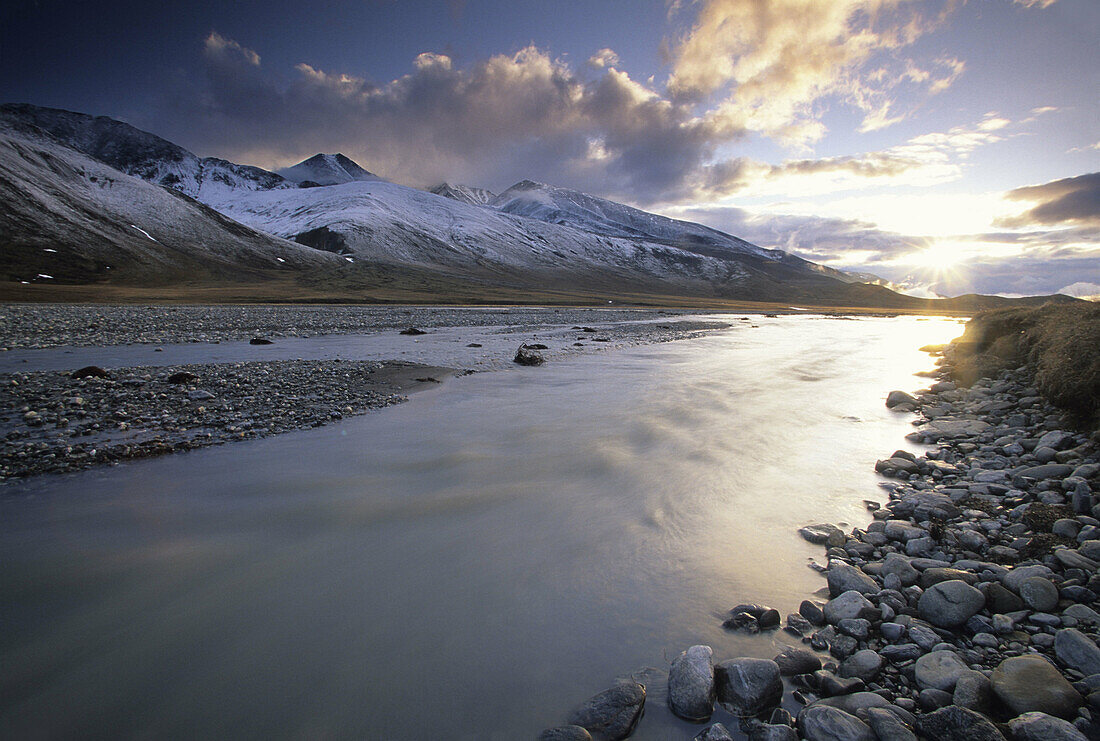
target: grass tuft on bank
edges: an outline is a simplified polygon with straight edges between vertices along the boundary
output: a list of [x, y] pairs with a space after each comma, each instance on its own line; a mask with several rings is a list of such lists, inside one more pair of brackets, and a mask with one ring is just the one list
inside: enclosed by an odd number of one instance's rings
[[969, 386], [980, 378], [993, 376], [1001, 370], [1026, 365], [1034, 375], [1036, 387], [1051, 402], [1070, 413], [1082, 426], [1094, 430], [1100, 428], [1100, 303], [1078, 302], [1071, 304], [1046, 304], [1040, 307], [995, 310], [978, 314], [967, 323], [965, 333], [948, 348], [948, 359], [957, 382]]

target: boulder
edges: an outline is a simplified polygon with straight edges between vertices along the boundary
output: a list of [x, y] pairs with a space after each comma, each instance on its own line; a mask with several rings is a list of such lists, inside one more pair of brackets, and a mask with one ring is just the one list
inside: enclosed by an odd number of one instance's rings
[[517, 351], [513, 359], [516, 364], [527, 366], [537, 366], [542, 364], [546, 361], [540, 352], [525, 345], [521, 345]]
[[834, 707], [814, 704], [805, 708], [798, 714], [798, 724], [802, 737], [808, 741], [876, 741], [875, 734], [868, 725], [853, 715]]
[[922, 716], [919, 720], [919, 729], [921, 734], [930, 741], [1005, 741], [1004, 736], [989, 719], [977, 712], [954, 705], [950, 705]]
[[917, 741], [917, 737], [909, 727], [904, 723], [892, 712], [883, 708], [871, 708], [866, 711], [868, 723], [879, 741]]
[[762, 724], [750, 730], [748, 734], [749, 741], [798, 741], [798, 736], [794, 729], [788, 725], [778, 724]]
[[1040, 480], [1045, 479], [1063, 479], [1069, 476], [1073, 472], [1073, 467], [1066, 464], [1048, 463], [1040, 465], [1029, 467], [1019, 471], [1018, 475], [1021, 477], [1031, 478]]
[[1039, 655], [1025, 655], [1005, 659], [995, 669], [990, 678], [994, 694], [1016, 715], [1033, 711], [1037, 711], [1065, 718], [1073, 718], [1083, 701], [1081, 696], [1053, 665]]
[[1019, 594], [1024, 603], [1031, 609], [1042, 612], [1049, 612], [1055, 609], [1059, 601], [1059, 590], [1050, 580], [1040, 576], [1034, 576], [1021, 581], [1019, 589]]
[[717, 664], [715, 675], [717, 698], [725, 709], [738, 716], [754, 716], [778, 704], [782, 697], [783, 685], [778, 664], [774, 661], [754, 658], [736, 658]]
[[821, 668], [821, 660], [817, 654], [809, 650], [797, 647], [787, 647], [772, 659], [779, 667], [781, 675], [788, 676], [811, 673]]
[[631, 734], [641, 715], [645, 700], [646, 692], [643, 686], [633, 681], [623, 680], [606, 690], [594, 696], [573, 712], [569, 719], [569, 723], [586, 729], [596, 741], [619, 741], [626, 738]]
[[842, 563], [835, 563], [825, 572], [830, 594], [834, 598], [848, 591], [854, 591], [864, 594], [876, 594], [880, 588], [872, 578], [856, 567]]
[[673, 660], [669, 673], [668, 690], [669, 706], [675, 714], [689, 721], [699, 722], [707, 720], [712, 714], [715, 695], [714, 671], [712, 661], [712, 648], [704, 645], [695, 645], [682, 652]]
[[1012, 734], [1013, 741], [1088, 741], [1087, 737], [1070, 722], [1039, 712], [1030, 712], [1021, 715], [1009, 721], [1008, 725]]
[[830, 624], [835, 625], [844, 619], [862, 617], [866, 615], [874, 616], [879, 610], [860, 592], [852, 590], [843, 593], [826, 603], [823, 609], [825, 620]]
[[918, 402], [916, 398], [906, 392], [898, 390], [894, 390], [889, 393], [885, 403], [886, 407], [892, 409], [903, 404], [908, 404], [915, 408]]
[[1070, 628], [1059, 630], [1055, 635], [1054, 647], [1056, 656], [1059, 662], [1076, 670], [1086, 676], [1100, 673], [1100, 649], [1093, 640], [1083, 633], [1075, 629]]
[[733, 741], [733, 737], [725, 726], [720, 723], [716, 723], [702, 731], [694, 737], [694, 741]]
[[991, 706], [993, 696], [990, 681], [983, 673], [973, 670], [969, 670], [960, 674], [955, 685], [952, 700], [954, 704], [983, 713]]
[[981, 610], [985, 603], [985, 598], [981, 591], [960, 580], [951, 580], [936, 584], [924, 592], [918, 600], [918, 612], [922, 618], [939, 627], [950, 628], [965, 624], [967, 620]]
[[810, 543], [817, 544], [826, 544], [830, 546], [840, 546], [844, 544], [846, 538], [843, 531], [834, 525], [825, 523], [821, 523], [802, 527], [798, 531], [801, 536]]
[[965, 672], [969, 671], [969, 667], [952, 651], [944, 650], [939, 650], [924, 655], [917, 659], [914, 668], [914, 678], [921, 689], [934, 689], [949, 692], [953, 691], [960, 676]]
[[1001, 583], [1007, 588], [1018, 594], [1022, 585], [1023, 581], [1034, 576], [1038, 576], [1049, 579], [1053, 575], [1053, 571], [1048, 567], [1044, 565], [1032, 565], [1028, 566], [1020, 566], [1012, 569], [1001, 577]]
[[863, 649], [856, 652], [841, 663], [838, 670], [841, 677], [848, 678], [858, 678], [868, 683], [877, 676], [883, 666], [883, 659], [876, 651], [869, 649]]

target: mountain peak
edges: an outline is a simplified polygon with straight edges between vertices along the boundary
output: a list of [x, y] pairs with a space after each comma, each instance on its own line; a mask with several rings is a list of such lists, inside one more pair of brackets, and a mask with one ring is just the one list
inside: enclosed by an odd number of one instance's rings
[[350, 158], [341, 153], [329, 154], [319, 153], [295, 165], [276, 171], [283, 177], [294, 182], [310, 181], [322, 185], [331, 185], [357, 181], [372, 181], [381, 179], [359, 165]]
[[472, 205], [487, 205], [497, 197], [493, 192], [483, 188], [467, 185], [444, 182], [429, 189], [429, 192], [445, 197]]

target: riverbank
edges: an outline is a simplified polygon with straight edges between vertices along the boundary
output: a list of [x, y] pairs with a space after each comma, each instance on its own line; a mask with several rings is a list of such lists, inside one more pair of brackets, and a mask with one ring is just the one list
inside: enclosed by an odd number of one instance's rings
[[[743, 604], [732, 609], [724, 625], [734, 631], [778, 631], [790, 645], [771, 660], [741, 657], [715, 662], [710, 646], [691, 646], [672, 661], [668, 679], [668, 703], [678, 716], [701, 723], [721, 716], [695, 736], [699, 741], [719, 741], [734, 737], [721, 721], [740, 718], [739, 730], [754, 741], [916, 739], [1100, 739], [1100, 635], [1100, 501], [1100, 458], [1093, 442], [1039, 394], [1034, 371], [1025, 366], [974, 379], [970, 388], [955, 387], [952, 360], [970, 356], [956, 346], [948, 348], [936, 384], [917, 395], [891, 392], [886, 404], [900, 413], [916, 413], [911, 441], [937, 446], [921, 456], [900, 449], [877, 464], [890, 500], [883, 508], [869, 501], [873, 522], [849, 531], [825, 523], [800, 529], [805, 540], [826, 545], [828, 601], [807, 600], [785, 620], [765, 605]], [[541, 739], [624, 738], [641, 716], [646, 690], [639, 682], [624, 681], [596, 696], [569, 717], [571, 725], [546, 730]]]

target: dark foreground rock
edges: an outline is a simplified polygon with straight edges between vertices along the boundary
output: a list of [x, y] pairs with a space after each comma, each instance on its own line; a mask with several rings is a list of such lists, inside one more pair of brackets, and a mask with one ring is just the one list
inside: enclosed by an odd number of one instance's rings
[[629, 736], [640, 718], [646, 697], [645, 687], [635, 682], [629, 681], [620, 681], [610, 688], [594, 696], [572, 713], [569, 719], [570, 724], [586, 729], [596, 741], [618, 741]]

